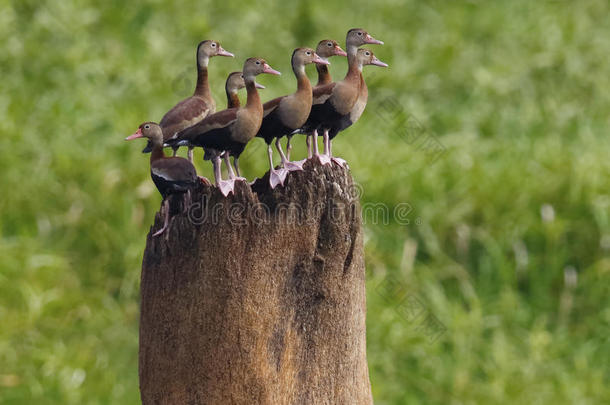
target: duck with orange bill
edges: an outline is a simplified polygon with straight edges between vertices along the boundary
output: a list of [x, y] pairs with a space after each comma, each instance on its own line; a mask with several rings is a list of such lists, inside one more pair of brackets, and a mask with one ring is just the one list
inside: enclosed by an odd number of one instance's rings
[[361, 116], [366, 106], [368, 99], [368, 90], [362, 72], [363, 66], [368, 65], [373, 65], [383, 67], [388, 67], [388, 64], [381, 61], [375, 56], [371, 50], [362, 48], [358, 49], [356, 58], [358, 69], [360, 73], [361, 83], [358, 98], [349, 113], [345, 115], [337, 116], [333, 119], [329, 117], [322, 125], [324, 130], [328, 132], [328, 139], [326, 148], [327, 155], [334, 162], [343, 166], [347, 164], [344, 159], [332, 156], [332, 141], [339, 133], [354, 124]]
[[[360, 94], [361, 84], [361, 77], [356, 58], [359, 46], [366, 44], [383, 44], [383, 42], [374, 38], [365, 30], [358, 28], [354, 28], [349, 30], [346, 36], [346, 47], [348, 62], [348, 72], [343, 80], [315, 87], [314, 99], [318, 102], [313, 105], [309, 116], [304, 125], [294, 133], [313, 134], [314, 155], [324, 164], [330, 164], [331, 160], [328, 150], [330, 147], [329, 134], [323, 123], [328, 120], [343, 116], [349, 113], [356, 103]], [[324, 137], [324, 154], [320, 155], [318, 151], [317, 142], [318, 131], [323, 131]]]
[[[198, 44], [196, 56], [197, 62], [197, 80], [195, 90], [193, 95], [181, 101], [164, 115], [159, 124], [163, 132], [164, 140], [170, 139], [178, 132], [195, 124], [216, 111], [216, 105], [209, 87], [208, 72], [208, 66], [210, 58], [217, 56], [233, 57], [234, 55], [222, 48], [218, 41], [206, 40]], [[152, 151], [152, 145], [150, 141], [142, 153], [148, 153]], [[192, 148], [189, 148], [188, 157], [192, 163]], [[173, 155], [176, 156], [178, 148], [173, 146]]]
[[[347, 54], [339, 45], [336, 40], [326, 39], [319, 42], [316, 48], [316, 54], [326, 60], [333, 56], [347, 56]], [[328, 65], [322, 64], [316, 64], [316, 68], [318, 76], [318, 82], [313, 88], [312, 105], [318, 104], [325, 101], [325, 97], [321, 102], [320, 96], [318, 94], [318, 89], [327, 84], [332, 83], [332, 78], [329, 71]], [[313, 153], [312, 150], [311, 140], [312, 136], [311, 134], [306, 134], [307, 147], [308, 153], [308, 158], [311, 158]], [[291, 149], [291, 139], [294, 134], [288, 134], [287, 139], [286, 155], [288, 159], [290, 159]]]
[[[212, 159], [216, 184], [222, 193], [226, 196], [234, 190], [235, 181], [244, 179], [236, 177], [229, 160], [229, 156], [239, 157], [250, 140], [255, 136], [259, 129], [263, 118], [263, 109], [256, 85], [255, 79], [257, 75], [264, 73], [276, 75], [281, 74], [270, 67], [264, 59], [258, 58], [250, 58], [245, 61], [242, 71], [247, 93], [247, 100], [245, 106], [237, 108], [230, 108], [211, 115], [199, 123], [180, 132], [166, 142], [170, 145], [190, 145], [204, 148], [206, 152], [204, 159]], [[223, 180], [221, 170], [221, 157], [225, 159], [229, 174], [229, 180]]]
[[[289, 134], [304, 124], [310, 112], [312, 103], [312, 87], [305, 71], [305, 66], [310, 63], [329, 65], [328, 61], [318, 56], [312, 48], [298, 48], [293, 51], [291, 59], [292, 68], [297, 80], [297, 91], [290, 95], [279, 97], [267, 102], [263, 105], [264, 113], [262, 124], [256, 136], [264, 139], [268, 147], [268, 156], [270, 167], [269, 181], [272, 188], [283, 183], [288, 172], [292, 170], [302, 170], [302, 162], [290, 162], [285, 155], [281, 147], [280, 139], [284, 136]], [[274, 170], [271, 143], [274, 140], [282, 161], [282, 169]]]
[[151, 177], [158, 190], [163, 198], [162, 212], [164, 216], [163, 227], [152, 235], [157, 236], [163, 233], [167, 229], [169, 221], [169, 196], [175, 194], [182, 194], [184, 198], [183, 203], [183, 209], [186, 210], [190, 201], [190, 191], [200, 180], [192, 163], [186, 159], [181, 157], [165, 157], [163, 150], [163, 135], [162, 128], [157, 123], [151, 122], [145, 122], [139, 126], [138, 130], [132, 135], [125, 139], [130, 140], [141, 138], [147, 138], [150, 142], [152, 146], [150, 161], [150, 165]]
[[[225, 90], [227, 98], [227, 108], [239, 108], [241, 104], [238, 94], [239, 90], [246, 87], [242, 72], [231, 72], [228, 77], [225, 84]], [[237, 177], [239, 178], [241, 177], [239, 164], [239, 157], [234, 156], [233, 163]], [[265, 87], [259, 83], [255, 82], [255, 87], [259, 89], [264, 89]]]

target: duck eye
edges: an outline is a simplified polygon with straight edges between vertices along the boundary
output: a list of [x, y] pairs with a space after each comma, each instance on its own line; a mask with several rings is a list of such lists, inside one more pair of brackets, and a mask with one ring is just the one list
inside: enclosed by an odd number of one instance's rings
[[307, 51], [309, 52], [306, 52], [307, 55], [311, 55], [311, 52]]
[[211, 44], [212, 47], [216, 47], [216, 44], [214, 43]]
[[260, 65], [260, 61], [256, 61], [256, 64], [259, 65]]
[[148, 129], [151, 127], [149, 125], [144, 125], [146, 126], [143, 128]]
[[358, 35], [361, 36], [362, 34], [362, 32], [358, 32]]
[[366, 56], [370, 56], [370, 53], [368, 52], [366, 52]]
[[327, 43], [328, 48], [329, 47], [332, 47], [332, 43], [328, 42], [330, 43]]
[[242, 78], [244, 78], [243, 74], [239, 76], [241, 77], [240, 78], [244, 79]]

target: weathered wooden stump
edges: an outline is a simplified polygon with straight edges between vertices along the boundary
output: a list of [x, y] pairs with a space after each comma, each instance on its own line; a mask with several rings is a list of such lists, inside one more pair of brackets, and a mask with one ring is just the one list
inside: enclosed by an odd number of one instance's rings
[[[139, 369], [141, 397], [144, 404], [370, 404], [372, 400], [366, 357], [365, 330], [365, 275], [360, 207], [351, 176], [346, 169], [307, 162], [305, 171], [290, 174], [284, 187], [270, 190], [266, 178], [257, 181], [252, 187], [240, 182], [235, 194], [225, 198], [214, 188], [202, 186], [193, 192], [189, 214], [181, 214], [180, 199], [171, 202], [175, 214], [167, 235], [153, 238], [149, 232], [142, 268]], [[159, 229], [162, 221], [158, 213], [154, 229]]]

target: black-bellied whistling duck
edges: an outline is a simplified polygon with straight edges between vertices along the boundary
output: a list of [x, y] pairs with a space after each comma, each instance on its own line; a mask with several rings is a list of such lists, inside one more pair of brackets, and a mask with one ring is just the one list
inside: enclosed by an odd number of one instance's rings
[[[263, 109], [255, 82], [256, 75], [265, 73], [277, 75], [281, 74], [269, 66], [263, 58], [249, 58], [244, 62], [243, 74], [247, 92], [247, 101], [245, 107], [227, 109], [209, 116], [197, 124], [180, 132], [173, 138], [166, 142], [171, 145], [186, 144], [203, 147], [206, 151], [206, 158], [211, 158], [214, 165], [214, 173], [217, 185], [225, 196], [233, 191], [236, 178], [229, 161], [229, 155], [239, 157], [247, 144], [256, 134], [260, 127], [263, 116]], [[223, 153], [229, 172], [229, 181], [222, 180], [220, 159]]]
[[[311, 112], [307, 121], [299, 131], [306, 133], [313, 133], [314, 147], [314, 155], [318, 157], [323, 164], [329, 164], [331, 160], [328, 150], [330, 146], [328, 127], [331, 123], [350, 113], [359, 96], [361, 84], [361, 77], [358, 62], [356, 58], [359, 46], [366, 44], [383, 44], [383, 42], [375, 39], [363, 29], [355, 28], [349, 30], [346, 37], [346, 46], [348, 61], [348, 72], [343, 80], [331, 83], [317, 87], [315, 96], [321, 103], [312, 106]], [[325, 151], [324, 155], [319, 155], [317, 148], [317, 130], [324, 130], [324, 139]]]
[[343, 159], [332, 157], [332, 140], [337, 134], [350, 126], [358, 120], [364, 111], [368, 98], [368, 90], [362, 74], [362, 68], [366, 65], [374, 65], [384, 67], [388, 67], [388, 65], [377, 58], [371, 50], [360, 48], [357, 52], [356, 60], [357, 60], [361, 83], [358, 97], [349, 113], [335, 120], [332, 125], [325, 128], [328, 132], [328, 144], [326, 148], [329, 157], [334, 161], [342, 166], [346, 163]]
[[[233, 54], [223, 49], [218, 41], [208, 40], [201, 41], [197, 48], [197, 81], [195, 90], [193, 96], [183, 100], [177, 104], [163, 116], [159, 124], [162, 129], [165, 140], [172, 138], [178, 132], [193, 125], [202, 120], [207, 116], [214, 113], [216, 109], [216, 105], [210, 91], [208, 79], [208, 65], [210, 57], [219, 56], [233, 57]], [[149, 142], [143, 152], [146, 153], [152, 151], [152, 146]], [[189, 147], [188, 158], [192, 163], [192, 148]], [[176, 156], [178, 147], [173, 147], [173, 155]]]
[[139, 126], [138, 130], [125, 140], [131, 140], [139, 138], [146, 138], [152, 143], [152, 150], [150, 161], [151, 176], [153, 181], [163, 198], [162, 212], [164, 212], [164, 226], [152, 235], [157, 236], [163, 233], [168, 226], [169, 218], [169, 202], [168, 197], [173, 194], [184, 194], [184, 200], [183, 208], [186, 212], [190, 198], [190, 188], [196, 185], [199, 180], [195, 168], [192, 163], [186, 159], [179, 157], [165, 157], [163, 150], [163, 135], [162, 128], [157, 124], [153, 122], [145, 122]]
[[[333, 56], [347, 56], [347, 54], [339, 45], [336, 40], [326, 39], [319, 42], [316, 48], [316, 54], [322, 58], [327, 59]], [[318, 75], [318, 82], [313, 88], [313, 96], [312, 105], [318, 104], [325, 101], [325, 99], [322, 100], [317, 96], [316, 89], [327, 84], [332, 83], [332, 79], [328, 69], [328, 65], [320, 64], [316, 64], [316, 68]], [[312, 134], [307, 134], [306, 142], [307, 140], [308, 158], [312, 158], [311, 142]], [[287, 158], [290, 159], [291, 143], [292, 134], [287, 137], [288, 141], [287, 144]]]
[[[297, 91], [290, 95], [279, 97], [267, 102], [263, 105], [264, 117], [260, 128], [256, 136], [264, 139], [268, 146], [268, 155], [270, 167], [270, 173], [269, 180], [272, 188], [275, 188], [278, 184], [282, 184], [289, 170], [302, 170], [302, 163], [288, 161], [281, 147], [280, 140], [283, 136], [291, 133], [304, 124], [311, 110], [312, 98], [312, 87], [305, 71], [305, 65], [313, 63], [320, 64], [329, 64], [329, 62], [321, 58], [310, 48], [298, 48], [293, 51], [291, 59], [292, 68], [297, 80]], [[282, 169], [274, 170], [271, 143], [276, 138], [276, 145], [282, 161]]]
[[[239, 71], [230, 73], [225, 84], [225, 90], [227, 98], [227, 108], [239, 108], [241, 105], [240, 100], [238, 96], [238, 90], [246, 87], [242, 72]], [[234, 157], [234, 161], [233, 163], [237, 177], [241, 177], [240, 172], [238, 157]], [[260, 84], [255, 82], [255, 87], [261, 89], [266, 88]]]

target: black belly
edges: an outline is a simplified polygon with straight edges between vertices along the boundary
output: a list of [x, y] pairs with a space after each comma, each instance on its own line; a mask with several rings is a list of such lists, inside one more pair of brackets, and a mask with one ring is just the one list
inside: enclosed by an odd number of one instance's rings
[[335, 121], [331, 122], [328, 127], [329, 131], [329, 137], [331, 140], [338, 135], [338, 133], [346, 129], [352, 125], [352, 122], [350, 118], [349, 114], [347, 114], [337, 118]]
[[284, 136], [293, 132], [297, 128], [290, 128], [282, 123], [276, 110], [263, 118], [260, 128], [256, 136], [264, 139], [267, 144], [269, 144], [276, 138], [280, 138]]
[[328, 114], [328, 110], [329, 106], [324, 103], [322, 104], [317, 104], [313, 105], [308, 118], [304, 125], [301, 127], [300, 132], [306, 134], [310, 134], [315, 130], [320, 128], [320, 126]]
[[246, 146], [246, 144], [238, 143], [236, 142], [228, 151], [231, 156], [239, 157], [241, 155], [244, 150]]
[[227, 152], [230, 156], [239, 157], [245, 148], [246, 144], [234, 142], [226, 148], [222, 150], [214, 149], [209, 148], [205, 150], [204, 160], [211, 160], [222, 155], [223, 152]]
[[302, 132], [310, 133], [316, 128], [320, 133], [328, 129], [330, 139], [332, 139], [341, 131], [352, 125], [350, 114], [340, 114], [334, 107], [328, 99], [325, 103], [313, 106], [308, 120], [304, 126], [304, 131]]
[[232, 156], [239, 156], [243, 151], [245, 147], [244, 143], [236, 141], [231, 138], [230, 128], [226, 127], [211, 130], [193, 138], [191, 142], [191, 145], [203, 147], [206, 151], [206, 157], [211, 158], [224, 151], [228, 151]]
[[230, 131], [229, 127], [223, 127], [210, 130], [204, 133], [198, 135], [191, 138], [191, 145], [206, 148], [221, 150], [225, 150], [231, 142], [230, 135]]
[[190, 188], [196, 185], [196, 180], [191, 179], [187, 181], [169, 181], [159, 176], [157, 176], [151, 173], [151, 176], [153, 181], [163, 198], [165, 198], [172, 194], [184, 193]]

